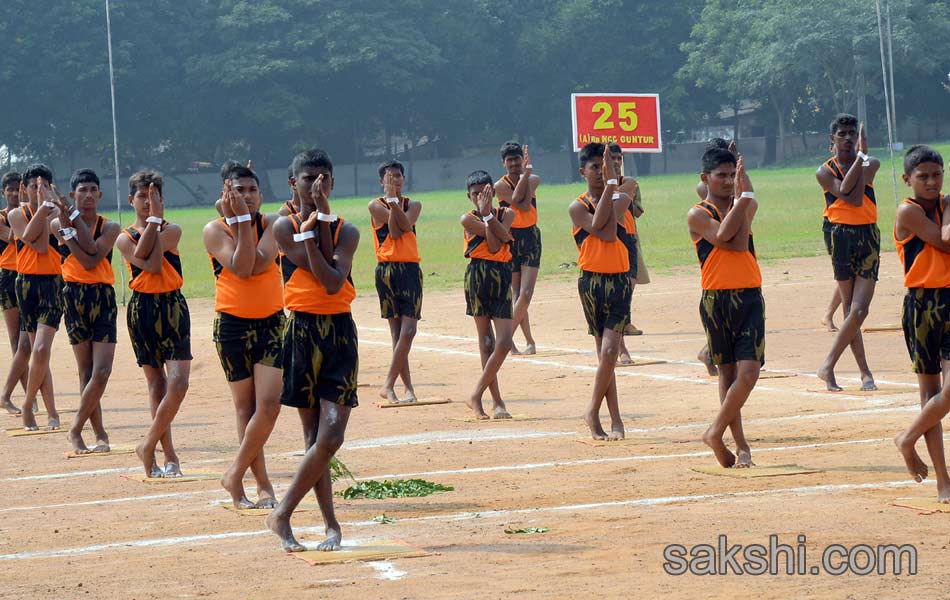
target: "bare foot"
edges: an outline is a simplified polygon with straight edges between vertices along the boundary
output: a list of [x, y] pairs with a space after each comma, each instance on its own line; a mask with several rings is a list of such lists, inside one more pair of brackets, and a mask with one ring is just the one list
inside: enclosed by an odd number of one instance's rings
[[751, 450], [748, 448], [737, 448], [736, 457], [736, 461], [733, 468], [750, 468], [756, 466], [751, 457]]
[[492, 419], [511, 419], [512, 415], [506, 410], [506, 407], [503, 402], [502, 402], [495, 405], [493, 409]]
[[[143, 442], [136, 446], [135, 453], [142, 462], [146, 475], [152, 478], [157, 477], [162, 477], [164, 473], [161, 469], [158, 468], [155, 459], [154, 451], [150, 453], [146, 453], [145, 443]], [[158, 475], [154, 475], [156, 471], [158, 471]]]
[[97, 436], [96, 445], [91, 452], [95, 453], [107, 453], [111, 451], [111, 447], [107, 435], [101, 435]]
[[522, 355], [522, 353], [513, 343], [512, 346], [510, 353], [513, 356], [518, 356]]
[[163, 478], [179, 478], [183, 477], [183, 474], [178, 463], [169, 461], [165, 465]]
[[717, 377], [719, 373], [716, 365], [712, 363], [709, 353], [708, 347], [704, 347], [697, 355], [697, 360], [703, 363], [707, 370], [708, 375], [712, 377]]
[[278, 503], [277, 499], [271, 495], [260, 494], [257, 502], [253, 506], [254, 508], [263, 509], [273, 509], [277, 507]]
[[383, 387], [379, 392], [379, 396], [383, 399], [390, 403], [400, 403], [401, 401], [396, 394], [394, 388], [387, 388]]
[[480, 399], [469, 398], [465, 403], [467, 407], [473, 411], [475, 419], [478, 420], [486, 420], [490, 417], [484, 412], [481, 401]]
[[938, 483], [938, 493], [937, 502], [944, 504], [950, 504], [950, 481], [946, 482], [948, 483], [942, 485]]
[[417, 398], [414, 392], [414, 389], [410, 388], [406, 388], [405, 395], [403, 401], [406, 403], [413, 403], [417, 401]]
[[862, 382], [861, 391], [874, 391], [878, 390], [872, 375], [870, 373], [862, 375], [861, 380]]
[[915, 447], [906, 436], [903, 432], [895, 438], [894, 442], [904, 459], [908, 471], [911, 476], [916, 482], [920, 483], [927, 478], [928, 472], [927, 466], [921, 459], [916, 451]]
[[598, 417], [587, 414], [585, 417], [585, 422], [589, 428], [593, 440], [607, 440], [608, 437], [601, 424]]
[[270, 513], [265, 519], [265, 526], [280, 538], [282, 549], [288, 553], [306, 551], [306, 547], [299, 543], [295, 538], [288, 519], [279, 516], [276, 511]]
[[625, 430], [622, 422], [618, 423], [612, 423], [611, 427], [611, 431], [608, 437], [608, 441], [619, 441], [625, 439]]
[[725, 445], [721, 437], [716, 437], [708, 428], [702, 437], [702, 441], [713, 450], [717, 460], [722, 467], [729, 468], [733, 467], [736, 461], [736, 457]]
[[635, 364], [635, 362], [630, 356], [628, 352], [622, 352], [618, 357], [617, 361], [617, 365], [622, 366], [629, 366]]
[[231, 496], [234, 508], [239, 509], [244, 509], [255, 508], [255, 504], [248, 499], [243, 484], [243, 477], [232, 469], [234, 467], [229, 467], [222, 476], [220, 480], [221, 485]]
[[48, 424], [46, 429], [51, 431], [60, 429], [61, 425], [58, 415], [54, 417], [50, 416], [48, 419]]
[[18, 416], [21, 414], [21, 410], [8, 399], [7, 398], [0, 406], [10, 414]]
[[836, 382], [835, 376], [833, 370], [823, 365], [818, 371], [817, 374], [818, 378], [822, 380], [826, 383], [826, 390], [837, 392], [844, 390]]
[[326, 539], [317, 546], [317, 551], [335, 551], [340, 550], [342, 537], [341, 531], [338, 525], [334, 526], [327, 526], [326, 531]]
[[86, 445], [81, 435], [70, 431], [67, 436], [67, 438], [71, 445], [75, 454], [79, 455], [84, 454], [88, 454], [92, 452]]
[[527, 344], [525, 348], [520, 354], [524, 356], [530, 355], [534, 355], [537, 353], [535, 344], [536, 343], [532, 342]]
[[826, 316], [821, 319], [821, 325], [825, 327], [828, 332], [837, 332], [838, 330], [837, 326], [833, 323], [833, 317]]
[[34, 431], [38, 430], [35, 416], [32, 411], [28, 411], [21, 414], [22, 418], [24, 429], [30, 431]]

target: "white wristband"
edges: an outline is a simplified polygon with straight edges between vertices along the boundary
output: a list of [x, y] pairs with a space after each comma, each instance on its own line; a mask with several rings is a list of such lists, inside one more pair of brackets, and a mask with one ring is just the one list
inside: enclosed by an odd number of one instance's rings
[[230, 226], [238, 222], [236, 217], [226, 217], [225, 220], [226, 224]]
[[750, 191], [746, 191], [741, 193], [740, 198], [744, 198], [755, 199], [755, 193]]
[[526, 169], [533, 169], [533, 164], [530, 163], [525, 166]]
[[153, 216], [149, 216], [146, 220], [147, 223], [151, 223], [159, 225], [163, 225], [163, 220], [161, 217]]
[[863, 161], [868, 161], [869, 157], [869, 156], [861, 151], [857, 151], [857, 157], [861, 159]]
[[396, 204], [400, 201], [398, 197], [393, 197], [391, 198], [387, 198], [384, 200], [388, 203], [392, 204]]
[[614, 186], [618, 185], [618, 180], [614, 178], [610, 179], [609, 178], [606, 182], [606, 185], [614, 185]]
[[612, 196], [612, 200], [617, 200], [621, 198], [621, 194], [619, 192], [615, 192]]
[[55, 204], [53, 202], [49, 201], [43, 201], [41, 205], [47, 208], [55, 208]]
[[335, 215], [318, 212], [318, 220], [324, 222], [332, 223], [337, 221], [338, 217]]
[[248, 222], [252, 220], [252, 218], [250, 214], [244, 214], [240, 215], [236, 215], [234, 218], [234, 223]]
[[482, 216], [481, 218], [483, 222], [487, 224], [488, 222], [494, 218], [494, 213], [490, 213], [486, 216]]
[[69, 216], [69, 220], [72, 221], [79, 217], [81, 213], [78, 209], [74, 209], [72, 213]]
[[303, 242], [308, 239], [314, 239], [315, 235], [314, 231], [307, 231], [300, 233], [294, 234], [293, 238], [295, 242]]
[[72, 239], [76, 236], [76, 230], [73, 228], [64, 228], [59, 231], [65, 242]]

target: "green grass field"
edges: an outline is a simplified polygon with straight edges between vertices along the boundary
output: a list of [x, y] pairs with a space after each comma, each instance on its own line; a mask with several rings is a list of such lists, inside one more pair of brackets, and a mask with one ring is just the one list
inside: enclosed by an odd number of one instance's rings
[[[813, 174], [824, 157], [816, 157], [811, 166], [761, 169], [749, 172], [760, 204], [754, 228], [758, 255], [761, 261], [822, 254], [824, 250], [820, 228], [823, 197]], [[651, 272], [662, 272], [697, 262], [685, 225], [685, 214], [697, 200], [694, 190], [698, 177], [694, 174], [642, 177], [640, 182], [646, 214], [638, 222], [644, 254]], [[426, 289], [459, 287], [466, 267], [459, 216], [471, 208], [461, 184], [458, 190], [420, 193], [412, 196], [425, 205], [417, 227]], [[575, 276], [577, 255], [566, 207], [585, 187], [579, 184], [542, 186], [539, 191], [539, 209], [544, 249], [540, 277], [570, 277]], [[201, 238], [202, 226], [217, 216], [213, 207], [169, 210], [166, 218], [182, 225], [185, 234], [180, 249], [184, 268], [185, 292], [188, 297], [208, 297], [214, 294], [213, 276]], [[367, 206], [368, 197], [331, 200], [334, 212], [359, 226], [362, 236], [353, 271], [353, 277], [358, 293], [374, 293], [375, 256]], [[875, 182], [884, 250], [893, 250], [892, 229], [895, 207], [891, 168], [885, 149], [872, 152], [883, 161]], [[900, 179], [902, 154], [894, 156], [898, 163], [898, 193], [901, 198], [909, 191]], [[937, 146], [944, 156], [950, 156], [950, 143]], [[123, 223], [127, 226], [134, 215], [123, 211]], [[267, 205], [264, 212], [276, 210], [278, 205]], [[116, 252], [115, 267], [119, 269], [120, 261]]]

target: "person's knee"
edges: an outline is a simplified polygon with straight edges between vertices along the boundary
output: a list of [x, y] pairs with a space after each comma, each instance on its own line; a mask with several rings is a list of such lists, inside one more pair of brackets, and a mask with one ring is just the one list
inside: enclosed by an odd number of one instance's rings
[[620, 352], [620, 338], [609, 338], [605, 337], [602, 342], [600, 354], [602, 361], [611, 361], [616, 362]]
[[401, 326], [400, 331], [400, 339], [405, 340], [411, 341], [416, 336], [417, 332], [417, 323], [414, 319], [412, 320], [404, 320]]
[[344, 442], [344, 432], [335, 430], [326, 433], [318, 438], [317, 442], [320, 446], [323, 449], [332, 456], [341, 448]]
[[495, 342], [495, 349], [502, 352], [506, 353], [510, 353], [514, 346], [512, 336], [508, 335], [499, 337]]
[[91, 381], [98, 385], [105, 386], [110, 378], [112, 371], [112, 365], [98, 365], [93, 368], [90, 374]]
[[759, 369], [755, 367], [749, 368], [745, 368], [739, 367], [736, 377], [736, 382], [745, 387], [753, 387], [759, 378]]
[[483, 352], [490, 353], [494, 350], [496, 342], [495, 338], [490, 335], [484, 335], [486, 336], [481, 336], [479, 341], [480, 345], [480, 350]]
[[167, 381], [167, 385], [166, 394], [180, 397], [184, 397], [189, 387], [188, 377], [180, 374], [172, 374]]

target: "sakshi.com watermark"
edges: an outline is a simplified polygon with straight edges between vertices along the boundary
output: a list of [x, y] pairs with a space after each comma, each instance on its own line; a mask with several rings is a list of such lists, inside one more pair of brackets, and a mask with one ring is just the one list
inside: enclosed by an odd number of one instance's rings
[[663, 548], [663, 569], [667, 574], [677, 576], [686, 574], [699, 575], [843, 575], [848, 573], [858, 575], [916, 575], [918, 562], [917, 548], [910, 544], [859, 544], [853, 545], [831, 544], [823, 548], [818, 556], [808, 551], [806, 535], [798, 535], [795, 544], [781, 543], [777, 534], [771, 534], [767, 544], [730, 544], [726, 535], [719, 535], [715, 544], [699, 544], [687, 547], [681, 544], [670, 544]]

